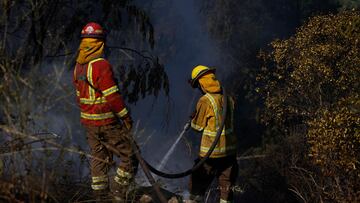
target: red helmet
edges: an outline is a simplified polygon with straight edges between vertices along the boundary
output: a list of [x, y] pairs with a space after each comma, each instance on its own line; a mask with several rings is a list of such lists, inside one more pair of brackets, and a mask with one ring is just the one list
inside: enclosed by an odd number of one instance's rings
[[93, 22], [89, 22], [91, 23], [86, 24], [83, 28], [81, 32], [81, 38], [105, 38], [105, 32], [103, 28], [98, 24]]

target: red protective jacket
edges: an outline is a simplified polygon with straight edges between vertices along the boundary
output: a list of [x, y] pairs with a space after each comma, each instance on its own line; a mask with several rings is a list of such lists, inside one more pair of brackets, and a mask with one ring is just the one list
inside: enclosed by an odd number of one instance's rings
[[119, 90], [114, 80], [112, 69], [108, 61], [102, 58], [97, 58], [86, 64], [81, 64], [77, 63], [75, 67], [73, 81], [76, 89], [77, 101], [80, 107], [81, 113], [81, 123], [86, 125], [99, 126], [105, 125], [116, 122], [117, 117], [123, 118], [129, 113], [119, 92]]

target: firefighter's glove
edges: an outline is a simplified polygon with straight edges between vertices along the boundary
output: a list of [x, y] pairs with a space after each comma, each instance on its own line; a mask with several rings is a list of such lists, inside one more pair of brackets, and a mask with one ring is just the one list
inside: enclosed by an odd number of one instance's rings
[[130, 115], [126, 115], [126, 116], [122, 118], [123, 123], [128, 130], [131, 130], [132, 128], [132, 123], [133, 123], [132, 119]]

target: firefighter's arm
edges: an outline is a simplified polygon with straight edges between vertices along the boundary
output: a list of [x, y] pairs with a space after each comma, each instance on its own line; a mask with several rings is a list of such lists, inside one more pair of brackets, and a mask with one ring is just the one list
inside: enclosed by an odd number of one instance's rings
[[113, 72], [110, 64], [106, 61], [101, 61], [102, 64], [99, 76], [98, 85], [99, 88], [102, 93], [102, 96], [106, 98], [107, 103], [111, 109], [117, 116], [119, 118], [123, 121], [126, 127], [130, 130], [132, 126], [132, 120], [130, 114], [127, 109], [124, 101], [115, 82]]
[[128, 130], [131, 130], [132, 129], [132, 125], [133, 123], [132, 119], [129, 113], [124, 117], [123, 116], [122, 120], [125, 126]]
[[203, 100], [201, 98], [197, 104], [196, 109], [192, 116], [191, 126], [194, 130], [199, 131], [203, 131], [207, 124], [207, 116], [208, 104]]

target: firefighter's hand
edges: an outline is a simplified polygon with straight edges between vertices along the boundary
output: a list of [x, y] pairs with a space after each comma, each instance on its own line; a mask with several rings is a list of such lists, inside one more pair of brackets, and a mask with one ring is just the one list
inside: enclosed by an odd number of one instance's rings
[[132, 128], [132, 123], [133, 123], [132, 119], [130, 115], [126, 115], [126, 116], [122, 118], [123, 123], [128, 130], [131, 130]]

